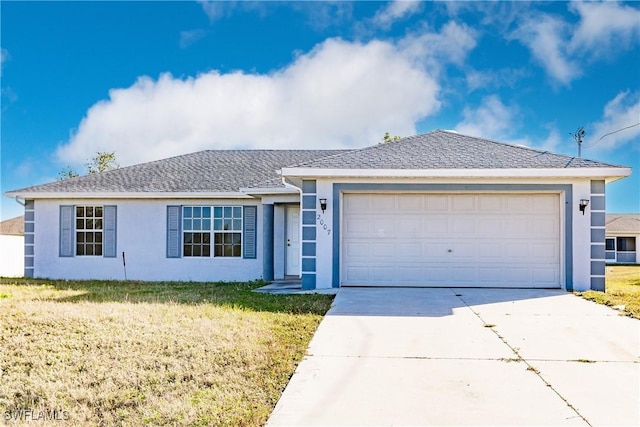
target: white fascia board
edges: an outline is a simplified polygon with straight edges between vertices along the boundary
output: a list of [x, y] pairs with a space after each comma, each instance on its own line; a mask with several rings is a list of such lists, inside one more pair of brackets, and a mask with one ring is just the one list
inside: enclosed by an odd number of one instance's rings
[[513, 178], [603, 178], [610, 182], [631, 175], [631, 168], [557, 168], [537, 169], [533, 168], [501, 169], [334, 169], [312, 168], [282, 168], [282, 176], [297, 177], [341, 177], [398, 178], [402, 177], [411, 178], [490, 178], [498, 177]]
[[31, 200], [40, 199], [199, 199], [203, 198], [212, 199], [252, 199], [252, 197], [242, 192], [29, 192], [11, 191], [4, 193], [6, 197]]
[[240, 191], [245, 194], [256, 195], [268, 195], [273, 194], [277, 195], [282, 194], [297, 194], [297, 192], [289, 188], [277, 187], [273, 188], [240, 188]]

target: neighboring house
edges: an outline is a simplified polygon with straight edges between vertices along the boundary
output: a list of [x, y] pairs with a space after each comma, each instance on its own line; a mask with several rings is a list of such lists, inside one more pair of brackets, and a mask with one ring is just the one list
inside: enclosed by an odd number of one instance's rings
[[0, 222], [0, 277], [22, 277], [24, 273], [24, 216], [21, 216]]
[[640, 264], [640, 251], [637, 250], [640, 245], [640, 214], [606, 214], [606, 263]]
[[123, 252], [128, 279], [194, 281], [271, 279], [289, 276], [301, 277], [304, 289], [350, 286], [427, 286], [560, 288], [568, 290], [604, 289], [605, 261], [605, 184], [630, 175], [629, 168], [471, 137], [440, 130], [362, 149], [345, 151], [263, 150], [205, 151], [9, 192], [5, 195], [25, 200], [25, 276], [77, 279], [124, 279]]

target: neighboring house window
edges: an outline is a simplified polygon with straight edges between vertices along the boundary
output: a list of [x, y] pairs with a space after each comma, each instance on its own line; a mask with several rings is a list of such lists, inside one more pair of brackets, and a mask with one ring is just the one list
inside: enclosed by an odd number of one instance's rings
[[76, 206], [76, 256], [102, 256], [103, 252], [103, 206]]
[[635, 238], [633, 237], [618, 237], [617, 240], [617, 251], [622, 252], [635, 252], [636, 250], [636, 245]]
[[211, 254], [211, 207], [187, 206], [183, 208], [183, 256], [188, 257], [209, 257]]
[[214, 256], [219, 257], [242, 257], [242, 207], [235, 206], [231, 207], [227, 206], [223, 207], [218, 206], [214, 208]]
[[606, 251], [615, 251], [615, 238], [606, 238]]

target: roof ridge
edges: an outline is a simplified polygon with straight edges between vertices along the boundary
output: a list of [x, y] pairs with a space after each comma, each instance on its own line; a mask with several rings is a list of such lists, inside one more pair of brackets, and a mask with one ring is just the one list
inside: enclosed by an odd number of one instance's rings
[[[575, 160], [579, 159], [582, 161], [609, 165], [610, 166], [618, 167], [621, 165], [616, 165], [611, 163], [599, 161], [587, 158], [575, 156], [571, 156], [564, 154], [552, 152], [548, 150], [544, 150], [520, 144], [516, 144], [493, 140], [493, 139], [465, 134], [460, 133], [456, 131], [452, 131], [437, 129], [428, 133], [439, 132], [475, 139], [513, 148], [536, 152], [540, 154], [546, 154], [556, 156], [560, 156], [568, 159], [567, 167]], [[429, 134], [425, 133], [424, 135]]]

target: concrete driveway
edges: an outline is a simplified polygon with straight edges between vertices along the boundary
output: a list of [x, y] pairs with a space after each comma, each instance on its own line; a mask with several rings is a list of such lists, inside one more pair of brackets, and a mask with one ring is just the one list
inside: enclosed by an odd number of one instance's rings
[[563, 291], [492, 289], [436, 289], [342, 288], [311, 342], [307, 355], [296, 370], [268, 422], [268, 426], [415, 425], [538, 425], [543, 426], [586, 425], [598, 426], [640, 425], [640, 321], [620, 316], [617, 311], [585, 300]]

